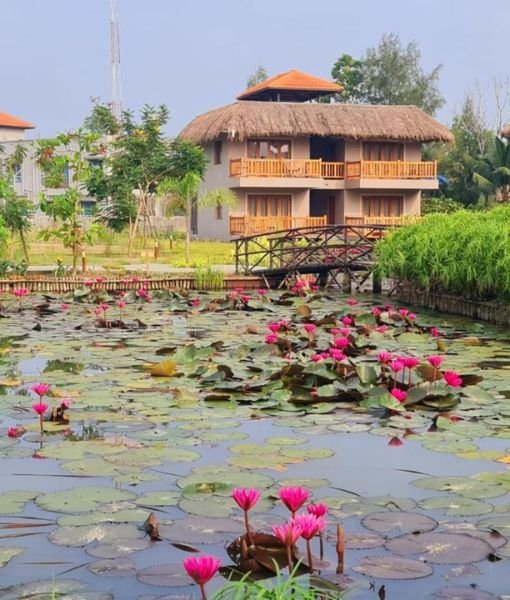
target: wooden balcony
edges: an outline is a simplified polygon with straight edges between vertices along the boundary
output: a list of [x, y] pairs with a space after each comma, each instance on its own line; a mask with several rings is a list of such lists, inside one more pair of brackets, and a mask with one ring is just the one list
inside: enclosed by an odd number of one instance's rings
[[242, 216], [230, 216], [230, 234], [233, 235], [243, 236], [294, 228], [316, 226], [322, 226], [327, 224], [327, 216], [313, 217], [306, 217], [276, 216], [264, 217]]
[[436, 179], [437, 173], [437, 165], [436, 161], [362, 161], [346, 162], [346, 179], [430, 179]]
[[373, 225], [381, 225], [395, 227], [406, 225], [418, 222], [422, 218], [418, 215], [385, 216], [369, 216], [365, 215], [357, 216], [353, 216], [345, 215], [345, 225], [362, 225], [366, 224]]
[[240, 158], [230, 160], [230, 176], [238, 178], [241, 177], [266, 177], [289, 178], [309, 178], [344, 179], [344, 162], [326, 162], [319, 159], [262, 159]]

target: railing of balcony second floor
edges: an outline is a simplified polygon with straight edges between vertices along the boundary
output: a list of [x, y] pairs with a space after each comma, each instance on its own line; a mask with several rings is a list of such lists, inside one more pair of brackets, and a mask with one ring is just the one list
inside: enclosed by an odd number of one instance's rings
[[230, 216], [230, 231], [231, 235], [236, 235], [243, 236], [295, 228], [306, 227], [322, 226], [327, 224], [327, 216], [311, 217], [273, 216], [268, 217], [264, 216], [254, 217], [256, 216]]
[[437, 175], [437, 165], [436, 161], [360, 161], [346, 162], [346, 179], [358, 179], [363, 178], [372, 179], [435, 179]]
[[344, 179], [344, 163], [324, 161], [320, 159], [263, 159], [241, 158], [230, 160], [230, 177], [271, 177], [294, 178], [298, 177], [305, 178], [317, 178], [340, 179]]

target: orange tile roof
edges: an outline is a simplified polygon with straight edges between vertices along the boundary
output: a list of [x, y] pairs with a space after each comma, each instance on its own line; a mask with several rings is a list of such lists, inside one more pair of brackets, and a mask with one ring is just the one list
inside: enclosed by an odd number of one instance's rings
[[31, 123], [18, 118], [10, 114], [4, 112], [0, 112], [0, 127], [6, 127], [24, 129], [32, 129], [36, 127]]
[[289, 90], [314, 91], [328, 93], [335, 93], [344, 89], [340, 85], [321, 78], [316, 77], [297, 70], [290, 70], [284, 73], [279, 74], [249, 88], [239, 95], [236, 99], [241, 99], [249, 97], [256, 92], [264, 90]]

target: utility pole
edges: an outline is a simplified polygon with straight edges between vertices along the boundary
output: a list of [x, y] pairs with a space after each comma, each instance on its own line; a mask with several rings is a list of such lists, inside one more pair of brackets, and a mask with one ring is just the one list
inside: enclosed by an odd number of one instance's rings
[[117, 0], [110, 0], [111, 17], [110, 19], [111, 41], [111, 58], [112, 80], [112, 94], [111, 107], [114, 117], [118, 120], [121, 118], [122, 106], [120, 60], [120, 46], [119, 17]]

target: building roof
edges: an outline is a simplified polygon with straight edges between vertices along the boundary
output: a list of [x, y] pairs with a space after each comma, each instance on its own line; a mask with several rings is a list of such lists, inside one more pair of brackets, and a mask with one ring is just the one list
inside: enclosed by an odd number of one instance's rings
[[501, 131], [501, 133], [502, 137], [506, 137], [506, 138], [510, 139], [510, 123], [509, 123], [503, 127]]
[[32, 129], [36, 127], [31, 123], [18, 118], [8, 113], [0, 112], [0, 127], [16, 128], [21, 129]]
[[420, 109], [414, 106], [378, 105], [365, 105], [240, 101], [208, 112], [196, 117], [181, 131], [181, 136], [200, 145], [221, 138], [241, 141], [253, 137], [289, 137], [328, 136], [354, 140], [390, 140], [424, 142], [433, 141], [453, 142], [453, 136], [447, 128]]
[[236, 98], [239, 100], [269, 100], [288, 101], [299, 100], [304, 101], [319, 97], [323, 95], [331, 94], [340, 92], [343, 88], [338, 84], [305, 73], [297, 70], [290, 70], [272, 77], [247, 89]]

